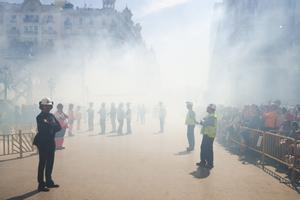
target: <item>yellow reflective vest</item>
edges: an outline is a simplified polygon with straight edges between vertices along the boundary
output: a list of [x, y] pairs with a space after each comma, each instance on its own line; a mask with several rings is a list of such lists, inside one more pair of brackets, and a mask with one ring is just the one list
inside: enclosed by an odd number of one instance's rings
[[206, 135], [211, 138], [215, 138], [216, 137], [217, 129], [217, 116], [214, 114], [208, 114], [203, 120], [202, 126], [202, 130], [201, 131], [203, 135]]
[[196, 125], [196, 115], [194, 111], [190, 110], [190, 112], [189, 110], [186, 116], [185, 124], [188, 125]]

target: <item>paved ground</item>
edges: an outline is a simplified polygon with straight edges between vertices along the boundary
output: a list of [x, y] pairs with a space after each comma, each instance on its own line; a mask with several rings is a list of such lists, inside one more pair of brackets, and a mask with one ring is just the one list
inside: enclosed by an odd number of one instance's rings
[[[224, 200], [251, 200], [267, 200], [300, 199], [300, 195], [286, 186], [282, 184], [253, 165], [244, 165], [238, 161], [237, 156], [231, 154], [215, 143], [215, 168], [210, 172], [203, 170], [197, 170], [195, 164], [199, 158], [199, 142], [197, 142], [197, 150], [189, 155], [183, 152], [186, 146], [186, 140], [184, 126], [168, 128], [165, 134], [154, 134], [155, 126], [144, 127], [139, 125], [134, 128], [134, 134], [127, 136], [116, 136], [112, 135], [100, 136], [90, 136], [86, 134], [82, 134], [66, 139], [65, 150], [57, 152], [54, 173], [54, 180], [62, 186], [57, 189], [52, 189], [47, 193], [36, 193], [36, 181], [37, 155], [20, 160], [0, 162], [0, 199], [52, 199], [59, 200], [63, 199], [115, 200], [125, 199], [130, 200], [169, 200], [183, 200], [217, 199]], [[197, 136], [197, 141], [201, 140]]]

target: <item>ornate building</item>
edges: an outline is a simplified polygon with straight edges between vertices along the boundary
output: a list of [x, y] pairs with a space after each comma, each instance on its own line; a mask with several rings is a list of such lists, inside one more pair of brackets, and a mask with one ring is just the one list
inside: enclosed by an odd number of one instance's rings
[[73, 41], [69, 38], [75, 38], [79, 36], [86, 37], [94, 37], [111, 38], [116, 44], [129, 43], [137, 44], [142, 43], [141, 30], [141, 26], [132, 22], [132, 12], [126, 7], [122, 12], [116, 11], [115, 6], [116, 0], [103, 0], [103, 5], [102, 9], [83, 7], [85, 8], [76, 8], [70, 3], [64, 0], [55, 0], [53, 4], [49, 5], [44, 5], [38, 0], [24, 0], [23, 4], [0, 3], [0, 48], [5, 49], [9, 48], [15, 54], [23, 54], [39, 52], [52, 47], [58, 42]]
[[212, 35], [214, 35], [212, 50], [211, 69], [211, 73], [210, 77], [211, 85], [210, 91], [213, 91], [211, 95], [216, 101], [228, 97], [228, 102], [234, 101], [239, 102], [243, 101], [249, 103], [257, 101], [265, 101], [276, 98], [280, 98], [284, 101], [294, 103], [300, 99], [298, 94], [300, 79], [300, 67], [299, 63], [300, 52], [300, 1], [296, 0], [286, 0], [282, 1], [274, 0], [225, 0], [215, 5], [215, 16]]

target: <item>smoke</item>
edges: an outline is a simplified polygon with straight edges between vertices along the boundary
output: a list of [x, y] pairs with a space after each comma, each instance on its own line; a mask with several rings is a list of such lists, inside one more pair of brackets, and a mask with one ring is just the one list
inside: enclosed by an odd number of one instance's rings
[[214, 26], [214, 31], [216, 31], [216, 35], [213, 48], [212, 61], [211, 81], [213, 85], [211, 89], [216, 93], [211, 95], [215, 101], [231, 104], [259, 103], [274, 99], [280, 99], [287, 103], [295, 103], [299, 100], [299, 96], [296, 92], [299, 84], [299, 67], [297, 57], [299, 57], [299, 43], [296, 38], [297, 33], [296, 30], [297, 25], [293, 19], [297, 17], [293, 11], [296, 7], [288, 4], [294, 1], [289, 2], [277, 1], [266, 2], [262, 1], [240, 1], [230, 5], [230, 1], [224, 1], [216, 10], [218, 14]]

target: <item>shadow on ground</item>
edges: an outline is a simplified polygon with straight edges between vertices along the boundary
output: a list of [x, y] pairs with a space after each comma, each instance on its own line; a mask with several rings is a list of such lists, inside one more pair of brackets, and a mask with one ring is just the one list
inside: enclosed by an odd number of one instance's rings
[[196, 171], [189, 173], [193, 176], [195, 177], [193, 178], [202, 179], [207, 178], [210, 174], [210, 170], [206, 168], [202, 167], [198, 167]]
[[12, 197], [5, 200], [23, 200], [33, 196], [39, 193], [38, 190], [35, 190], [28, 192], [19, 196]]
[[176, 153], [173, 155], [179, 156], [188, 155], [192, 153], [189, 151], [184, 150], [186, 151], [181, 151], [177, 153]]

